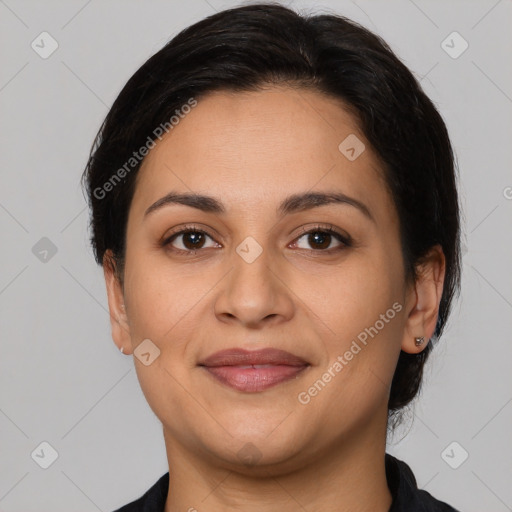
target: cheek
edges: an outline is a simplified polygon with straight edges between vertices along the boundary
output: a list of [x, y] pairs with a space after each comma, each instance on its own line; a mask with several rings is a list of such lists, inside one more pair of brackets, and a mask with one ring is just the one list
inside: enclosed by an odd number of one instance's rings
[[[303, 283], [304, 288], [297, 287], [299, 296], [307, 298], [312, 309], [329, 328], [328, 333], [341, 342], [346, 342], [357, 336], [364, 329], [374, 325], [376, 321], [390, 309], [396, 301], [402, 301], [401, 290], [401, 277], [394, 264], [390, 263], [385, 257], [365, 257], [355, 258], [336, 268], [331, 269], [329, 275], [309, 281], [310, 287]], [[396, 310], [391, 310], [389, 316], [395, 317]]]
[[205, 291], [202, 286], [194, 286], [190, 277], [176, 276], [163, 266], [152, 266], [147, 255], [139, 259], [133, 256], [129, 265], [127, 258], [126, 273], [127, 280], [125, 290], [129, 312], [130, 334], [134, 351], [144, 339], [150, 339], [158, 348], [159, 354], [148, 366], [144, 365], [134, 354], [134, 362], [140, 386], [149, 405], [158, 418], [173, 418], [172, 427], [180, 431], [187, 431], [186, 416], [195, 414], [194, 405], [185, 389], [190, 378], [189, 374], [194, 363], [190, 349], [190, 341], [199, 338], [202, 333], [197, 311], [204, 304], [200, 300], [204, 295]]
[[132, 333], [132, 339], [140, 337], [154, 339], [156, 343], [164, 344], [173, 338], [173, 346], [180, 346], [178, 334], [193, 327], [187, 325], [192, 321], [198, 310], [206, 304], [205, 300], [208, 292], [215, 284], [215, 280], [210, 280], [203, 274], [196, 272], [189, 272], [177, 266], [172, 266], [166, 263], [164, 258], [141, 253], [132, 255], [131, 261], [127, 257], [125, 291], [130, 313], [130, 326]]
[[[359, 259], [333, 273], [329, 282], [328, 290], [321, 303], [319, 295], [316, 300], [316, 308], [322, 318], [329, 327], [329, 335], [324, 339], [329, 362], [319, 371], [327, 371], [335, 361], [341, 362], [343, 369], [339, 372], [334, 372], [337, 376], [332, 387], [333, 400], [337, 393], [352, 396], [356, 402], [376, 405], [388, 392], [400, 350], [404, 321], [404, 307], [402, 293], [402, 280], [400, 260], [391, 259], [382, 252], [375, 251], [374, 256]], [[324, 399], [330, 399], [330, 393], [324, 395]]]

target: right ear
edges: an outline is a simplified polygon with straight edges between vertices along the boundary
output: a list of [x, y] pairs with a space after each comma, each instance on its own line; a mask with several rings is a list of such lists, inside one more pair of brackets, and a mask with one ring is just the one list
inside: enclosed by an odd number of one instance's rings
[[123, 288], [116, 272], [116, 263], [112, 251], [108, 248], [103, 257], [103, 268], [107, 292], [110, 320], [113, 340], [119, 350], [126, 354], [132, 354], [132, 347], [128, 320], [124, 302], [124, 297]]

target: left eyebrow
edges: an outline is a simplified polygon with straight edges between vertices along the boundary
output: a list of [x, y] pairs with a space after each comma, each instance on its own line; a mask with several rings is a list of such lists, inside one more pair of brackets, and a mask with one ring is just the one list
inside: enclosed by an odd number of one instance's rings
[[345, 204], [356, 208], [369, 219], [375, 222], [369, 209], [364, 203], [341, 192], [308, 192], [301, 194], [294, 194], [289, 196], [282, 202], [277, 211], [279, 215], [283, 216], [288, 214], [311, 209], [330, 204]]
[[[294, 194], [286, 197], [276, 210], [278, 215], [282, 216], [330, 204], [345, 204], [355, 207], [369, 219], [375, 222], [373, 217], [369, 209], [364, 203], [341, 192], [309, 192], [300, 194]], [[220, 200], [210, 196], [193, 193], [188, 193], [184, 194], [171, 191], [163, 197], [158, 200], [146, 209], [144, 216], [145, 217], [167, 205], [178, 204], [185, 205], [202, 211], [207, 213], [226, 214], [226, 209]]]

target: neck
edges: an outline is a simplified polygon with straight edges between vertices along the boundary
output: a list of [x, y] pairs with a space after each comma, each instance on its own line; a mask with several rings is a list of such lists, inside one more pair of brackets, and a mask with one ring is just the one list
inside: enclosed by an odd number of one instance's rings
[[170, 480], [165, 512], [204, 512], [208, 511], [223, 512], [238, 510], [246, 512], [274, 512], [284, 510], [319, 510], [371, 512], [388, 512], [392, 502], [392, 497], [387, 484], [385, 469], [385, 435], [376, 435], [375, 428], [368, 428], [342, 439], [318, 452], [314, 461], [291, 470], [288, 460], [287, 471], [275, 465], [245, 468], [238, 471], [191, 452], [175, 441], [164, 428], [164, 435], [169, 463]]

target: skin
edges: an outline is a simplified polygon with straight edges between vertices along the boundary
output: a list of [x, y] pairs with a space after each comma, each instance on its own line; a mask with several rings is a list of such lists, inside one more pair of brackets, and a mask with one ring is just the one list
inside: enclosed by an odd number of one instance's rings
[[[262, 91], [245, 93], [216, 92], [198, 100], [198, 105], [150, 151], [141, 168], [129, 213], [123, 286], [116, 277], [107, 252], [104, 267], [114, 342], [128, 355], [145, 339], [151, 339], [161, 353], [148, 367], [134, 357], [137, 374], [148, 403], [162, 423], [171, 477], [165, 511], [256, 511], [307, 510], [388, 511], [392, 501], [386, 480], [384, 461], [389, 390], [400, 351], [417, 354], [427, 345], [415, 347], [415, 336], [433, 336], [443, 287], [445, 264], [441, 247], [434, 247], [423, 265], [417, 282], [408, 282], [404, 273], [397, 212], [383, 180], [379, 162], [354, 119], [339, 101], [310, 90], [270, 87]], [[286, 350], [307, 360], [311, 365], [299, 377], [261, 392], [244, 393], [222, 385], [196, 364], [204, 357], [233, 346], [252, 350], [267, 347]], [[402, 308], [307, 405], [296, 398], [313, 385], [364, 330], [373, 325], [396, 301]], [[340, 191], [366, 205], [374, 220], [348, 204], [331, 204], [282, 216], [275, 215], [277, 206], [287, 195], [309, 191]], [[144, 217], [147, 208], [170, 191], [211, 195], [221, 200], [227, 210], [224, 214], [206, 213], [186, 205], [167, 205]], [[208, 232], [200, 249], [193, 255], [190, 236], [181, 235], [165, 248], [159, 242], [186, 225]], [[345, 246], [332, 236], [323, 244], [302, 233], [317, 226], [334, 228], [353, 239], [353, 246]], [[355, 161], [349, 161], [337, 147], [350, 134], [355, 134], [367, 147]], [[235, 251], [248, 235], [257, 241], [263, 253], [250, 264]], [[252, 464], [245, 464], [238, 453], [241, 449], [255, 454]], [[172, 248], [190, 251], [188, 256], [177, 254]]]

